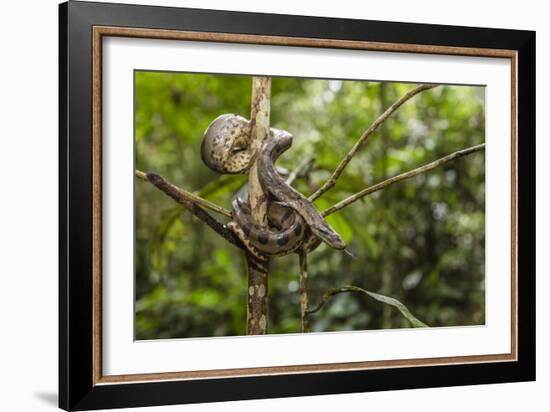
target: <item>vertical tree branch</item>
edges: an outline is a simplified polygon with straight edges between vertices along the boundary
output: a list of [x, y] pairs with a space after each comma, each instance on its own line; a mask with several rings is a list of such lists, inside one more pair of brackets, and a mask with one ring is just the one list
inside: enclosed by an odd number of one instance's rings
[[299, 287], [300, 293], [301, 320], [302, 332], [309, 332], [309, 314], [308, 312], [309, 308], [308, 285], [308, 277], [307, 256], [307, 252], [304, 250], [302, 250], [299, 255], [300, 267], [300, 283]]
[[[248, 293], [247, 306], [247, 335], [267, 334], [268, 304], [268, 283], [269, 261], [261, 262], [248, 253], [247, 260]], [[265, 140], [269, 138], [269, 134], [271, 78], [267, 77], [253, 77], [252, 82], [251, 117], [251, 147], [257, 152]], [[265, 224], [268, 198], [263, 191], [259, 181], [256, 160], [249, 171], [248, 192], [250, 208], [253, 218], [261, 224]]]
[[[257, 153], [265, 140], [269, 138], [270, 129], [269, 125], [270, 121], [270, 104], [271, 78], [267, 77], [253, 77], [252, 82], [251, 127], [251, 144], [253, 151]], [[249, 174], [249, 201], [252, 214], [255, 219], [259, 222], [264, 223], [267, 209], [267, 198], [262, 189], [259, 181], [256, 160], [250, 169]]]
[[261, 262], [249, 253], [247, 253], [246, 258], [248, 286], [247, 307], [247, 335], [260, 335], [267, 334], [268, 306], [268, 283], [269, 261]]

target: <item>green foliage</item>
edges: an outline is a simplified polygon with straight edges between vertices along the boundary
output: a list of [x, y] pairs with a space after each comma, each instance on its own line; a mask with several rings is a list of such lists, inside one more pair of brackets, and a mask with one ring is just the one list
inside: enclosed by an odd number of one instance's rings
[[[349, 284], [394, 298], [406, 305], [416, 317], [431, 326], [484, 324], [485, 187], [485, 153], [479, 152], [376, 193], [327, 218], [348, 243], [356, 259], [322, 245], [309, 256], [310, 301], [314, 307], [327, 290]], [[136, 181], [136, 339], [244, 335], [246, 314], [246, 282], [243, 258], [239, 251], [147, 183]], [[245, 193], [246, 176], [221, 176], [209, 170], [200, 159], [200, 142], [207, 125], [218, 115], [229, 112], [249, 116], [251, 77], [149, 72], [135, 72], [136, 169], [157, 172], [170, 181], [229, 209], [233, 196]], [[450, 153], [484, 141], [484, 89], [479, 87], [441, 86], [417, 95], [388, 119], [355, 156], [334, 188], [315, 202], [321, 210], [370, 185]], [[293, 183], [302, 193], [309, 194], [320, 186], [365, 129], [390, 104], [416, 85], [394, 83], [272, 78], [271, 126], [288, 130], [295, 136], [293, 146], [276, 164], [292, 171], [307, 154], [315, 153], [316, 161], [311, 173]], [[321, 312], [311, 315], [312, 331], [327, 331], [411, 327], [408, 319], [392, 307], [354, 293], [345, 293], [333, 298]], [[273, 259], [269, 282], [270, 333], [300, 332], [297, 255]]]

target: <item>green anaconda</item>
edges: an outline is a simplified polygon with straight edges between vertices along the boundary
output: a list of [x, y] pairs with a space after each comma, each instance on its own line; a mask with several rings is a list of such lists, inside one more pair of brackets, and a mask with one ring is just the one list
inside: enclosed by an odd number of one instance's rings
[[282, 176], [276, 171], [274, 164], [280, 155], [291, 147], [293, 137], [289, 132], [272, 128], [270, 138], [263, 144], [258, 153], [254, 153], [251, 145], [250, 122], [241, 116], [233, 114], [223, 114], [214, 120], [205, 131], [201, 146], [202, 161], [213, 170], [223, 174], [246, 173], [257, 157], [259, 181], [264, 192], [271, 196], [267, 213], [268, 226], [264, 227], [254, 220], [247, 203], [237, 198], [232, 203], [234, 220], [227, 225], [239, 236], [249, 251], [262, 260], [264, 255], [280, 255], [292, 252], [300, 248], [310, 248], [321, 240], [336, 249], [345, 249], [345, 244], [340, 235], [331, 228], [311, 202], [299, 192], [286, 183]]

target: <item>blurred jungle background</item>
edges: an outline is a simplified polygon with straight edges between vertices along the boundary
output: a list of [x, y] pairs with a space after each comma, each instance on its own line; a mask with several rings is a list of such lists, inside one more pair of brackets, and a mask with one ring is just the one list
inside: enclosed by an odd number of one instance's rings
[[[326, 218], [343, 237], [356, 259], [322, 245], [308, 256], [310, 305], [315, 307], [325, 290], [350, 284], [399, 299], [419, 319], [430, 326], [484, 325], [485, 185], [484, 151], [480, 151], [379, 191]], [[137, 339], [245, 335], [247, 286], [243, 254], [151, 185], [135, 179], [136, 242], [135, 247], [135, 330]], [[245, 190], [246, 175], [218, 175], [201, 163], [200, 141], [209, 123], [221, 113], [235, 113], [250, 117], [251, 77], [136, 71], [135, 76], [135, 150], [137, 170], [157, 172], [172, 183], [228, 208], [233, 197]], [[334, 188], [314, 203], [321, 210], [368, 186], [461, 149], [484, 142], [484, 87], [440, 86], [416, 95], [388, 119], [357, 153]], [[272, 78], [271, 126], [290, 131], [294, 136], [293, 145], [276, 164], [291, 172], [307, 155], [316, 157], [311, 169], [292, 184], [307, 196], [322, 184], [361, 134], [390, 104], [417, 85], [379, 82]], [[310, 316], [311, 332], [411, 327], [408, 321], [394, 308], [358, 293], [342, 293], [332, 298], [320, 311]], [[293, 254], [272, 260], [269, 281], [269, 333], [300, 333], [299, 274], [298, 256]]]

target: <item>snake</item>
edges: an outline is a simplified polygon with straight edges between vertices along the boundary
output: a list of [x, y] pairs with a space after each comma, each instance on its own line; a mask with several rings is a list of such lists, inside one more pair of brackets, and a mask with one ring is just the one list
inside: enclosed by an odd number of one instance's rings
[[222, 114], [212, 121], [205, 132], [201, 144], [201, 157], [206, 166], [219, 173], [226, 174], [246, 173], [255, 161], [257, 162], [258, 176], [262, 190], [271, 197], [268, 205], [266, 226], [259, 224], [253, 217], [248, 203], [238, 197], [232, 201], [232, 221], [227, 225], [239, 238], [250, 252], [258, 258], [265, 260], [265, 255], [283, 255], [301, 249], [312, 249], [322, 241], [335, 249], [345, 249], [345, 243], [341, 237], [324, 219], [316, 207], [305, 196], [288, 184], [275, 168], [275, 163], [280, 156], [292, 146], [293, 135], [287, 131], [274, 128], [270, 128], [270, 135], [257, 151], [251, 145], [251, 122], [242, 116], [235, 114]]

